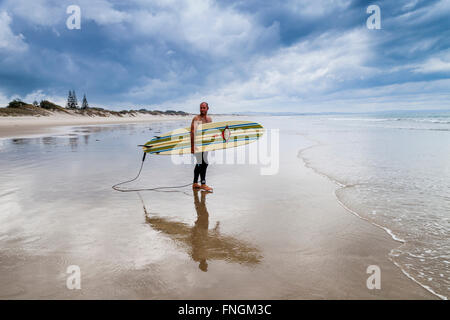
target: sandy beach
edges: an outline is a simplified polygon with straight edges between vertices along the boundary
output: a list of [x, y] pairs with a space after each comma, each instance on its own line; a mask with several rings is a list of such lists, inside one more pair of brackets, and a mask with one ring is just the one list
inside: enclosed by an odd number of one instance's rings
[[[1, 119], [0, 128], [2, 137], [15, 137], [31, 134], [41, 134], [39, 138], [4, 140], [1, 150], [5, 156], [0, 162], [2, 185], [0, 192], [0, 211], [4, 212], [0, 225], [0, 299], [327, 299], [437, 299], [432, 294], [407, 277], [389, 258], [389, 253], [400, 244], [381, 229], [357, 217], [340, 205], [335, 196], [336, 184], [307, 167], [299, 157], [299, 152], [311, 145], [310, 141], [281, 129], [279, 173], [272, 175], [260, 175], [260, 167], [250, 164], [228, 165], [210, 164], [208, 179], [215, 188], [214, 194], [194, 193], [189, 187], [171, 192], [120, 193], [111, 189], [111, 185], [135, 176], [141, 153], [134, 147], [151, 134], [188, 124], [191, 118], [142, 119], [36, 119]], [[178, 185], [190, 181], [193, 167], [189, 164], [175, 165], [166, 156], [153, 156], [146, 164], [141, 178], [134, 186]], [[66, 268], [76, 264], [82, 271], [82, 290], [66, 289]], [[366, 285], [367, 267], [377, 265], [381, 271], [381, 290], [369, 290]], [[74, 126], [66, 137], [45, 136], [53, 127]], [[110, 126], [95, 126], [100, 123], [127, 123], [133, 124]]]
[[85, 125], [115, 124], [128, 123], [137, 123], [183, 119], [187, 118], [183, 116], [167, 115], [160, 115], [139, 114], [135, 116], [125, 115], [121, 117], [115, 116], [102, 117], [98, 116], [93, 117], [78, 115], [66, 115], [59, 113], [54, 113], [49, 116], [27, 116], [5, 117], [0, 117], [0, 138], [11, 137], [15, 138], [39, 134], [51, 134], [55, 128], [66, 126]]

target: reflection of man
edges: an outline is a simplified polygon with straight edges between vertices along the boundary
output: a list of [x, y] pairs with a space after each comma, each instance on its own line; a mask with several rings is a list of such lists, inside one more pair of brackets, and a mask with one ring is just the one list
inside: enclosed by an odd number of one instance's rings
[[[208, 123], [212, 122], [212, 119], [207, 114], [209, 107], [205, 101], [200, 104], [200, 114], [195, 116], [192, 121], [191, 126], [191, 131], [190, 135], [191, 139], [191, 153], [195, 155], [196, 161], [196, 165], [194, 170], [194, 174], [193, 189], [201, 189], [208, 192], [212, 192], [212, 188], [206, 185], [206, 172], [208, 165], [207, 152], [200, 152], [195, 145], [195, 135], [199, 124]], [[198, 179], [200, 175], [201, 181], [201, 185], [198, 184]]]
[[191, 230], [192, 232], [191, 236], [192, 244], [192, 259], [197, 262], [199, 262], [199, 268], [206, 273], [208, 265], [206, 259], [207, 261], [207, 253], [208, 255], [206, 244], [208, 237], [209, 215], [206, 206], [206, 192], [201, 191], [201, 200], [199, 200], [198, 191], [194, 189], [194, 202], [197, 213], [197, 219], [194, 225]]
[[[218, 221], [213, 229], [209, 231], [209, 214], [206, 205], [206, 198], [207, 192], [193, 189], [194, 201], [197, 217], [194, 226], [179, 222], [159, 216], [149, 214], [144, 205], [144, 211], [146, 214], [146, 222], [154, 229], [162, 232], [187, 249], [192, 259], [199, 264], [199, 269], [205, 272], [209, 271], [207, 260], [220, 260], [232, 263], [247, 264], [258, 264], [262, 258], [258, 249], [250, 246], [246, 243], [232, 237], [220, 234], [219, 229], [219, 223]], [[202, 192], [199, 198], [199, 192]]]

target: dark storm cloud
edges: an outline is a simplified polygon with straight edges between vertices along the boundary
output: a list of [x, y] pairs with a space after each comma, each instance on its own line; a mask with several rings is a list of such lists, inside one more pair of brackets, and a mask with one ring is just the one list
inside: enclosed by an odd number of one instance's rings
[[[396, 94], [389, 88], [398, 84], [402, 93], [412, 90], [418, 95], [417, 86], [408, 87], [409, 83], [429, 83], [423, 95], [442, 94], [442, 82], [450, 77], [450, 42], [449, 1], [282, 1], [139, 1], [68, 1], [38, 0], [34, 1], [6, 0], [0, 4], [0, 96], [5, 100], [15, 96], [32, 97], [34, 93], [62, 100], [69, 89], [76, 89], [79, 94], [87, 93], [91, 103], [118, 108], [153, 105], [181, 105], [205, 97], [220, 103], [238, 103], [256, 111], [255, 101], [266, 109], [275, 108], [282, 102], [290, 111], [303, 110], [308, 102], [316, 108], [328, 109], [321, 106], [321, 99], [332, 97], [354, 100], [355, 106], [361, 99]], [[82, 10], [82, 30], [67, 30], [65, 23], [68, 16], [65, 11], [69, 4], [78, 4]], [[368, 30], [365, 26], [367, 17], [366, 8], [373, 2], [381, 7], [382, 30]]]

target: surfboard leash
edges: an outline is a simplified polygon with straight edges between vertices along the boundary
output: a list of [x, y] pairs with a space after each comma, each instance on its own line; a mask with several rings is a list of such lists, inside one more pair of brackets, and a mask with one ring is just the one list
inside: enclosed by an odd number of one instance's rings
[[[130, 183], [137, 180], [141, 174], [146, 157], [147, 152], [144, 152], [141, 163], [139, 171], [136, 177], [130, 180], [118, 183], [112, 186], [112, 187], [115, 191], [124, 192], [129, 192], [150, 191], [155, 191], [167, 189], [176, 189], [186, 187], [192, 185], [192, 183], [187, 184], [178, 186], [159, 187], [151, 188], [130, 189], [125, 189], [119, 188], [119, 186]], [[179, 192], [177, 191], [160, 191], [163, 192]]]

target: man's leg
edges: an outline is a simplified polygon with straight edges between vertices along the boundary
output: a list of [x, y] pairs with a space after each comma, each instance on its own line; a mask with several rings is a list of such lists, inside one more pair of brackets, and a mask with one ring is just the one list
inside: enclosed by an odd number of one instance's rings
[[196, 163], [194, 170], [194, 178], [193, 183], [197, 184], [198, 183], [198, 179], [200, 174], [200, 168], [201, 166], [197, 164]]
[[194, 170], [194, 174], [193, 187], [197, 188], [201, 187], [198, 184], [198, 179], [200, 175], [201, 171], [202, 158], [202, 154], [200, 153], [199, 153], [194, 154], [194, 155], [196, 159], [196, 162]]
[[200, 168], [201, 187], [203, 190], [211, 192], [212, 190], [212, 188], [208, 187], [206, 184], [206, 173], [208, 165], [208, 161], [207, 156], [208, 158], [208, 154], [207, 152], [203, 152], [202, 155], [202, 162]]
[[206, 184], [206, 172], [208, 165], [207, 163], [202, 163], [200, 166], [200, 173], [201, 183], [202, 185]]

